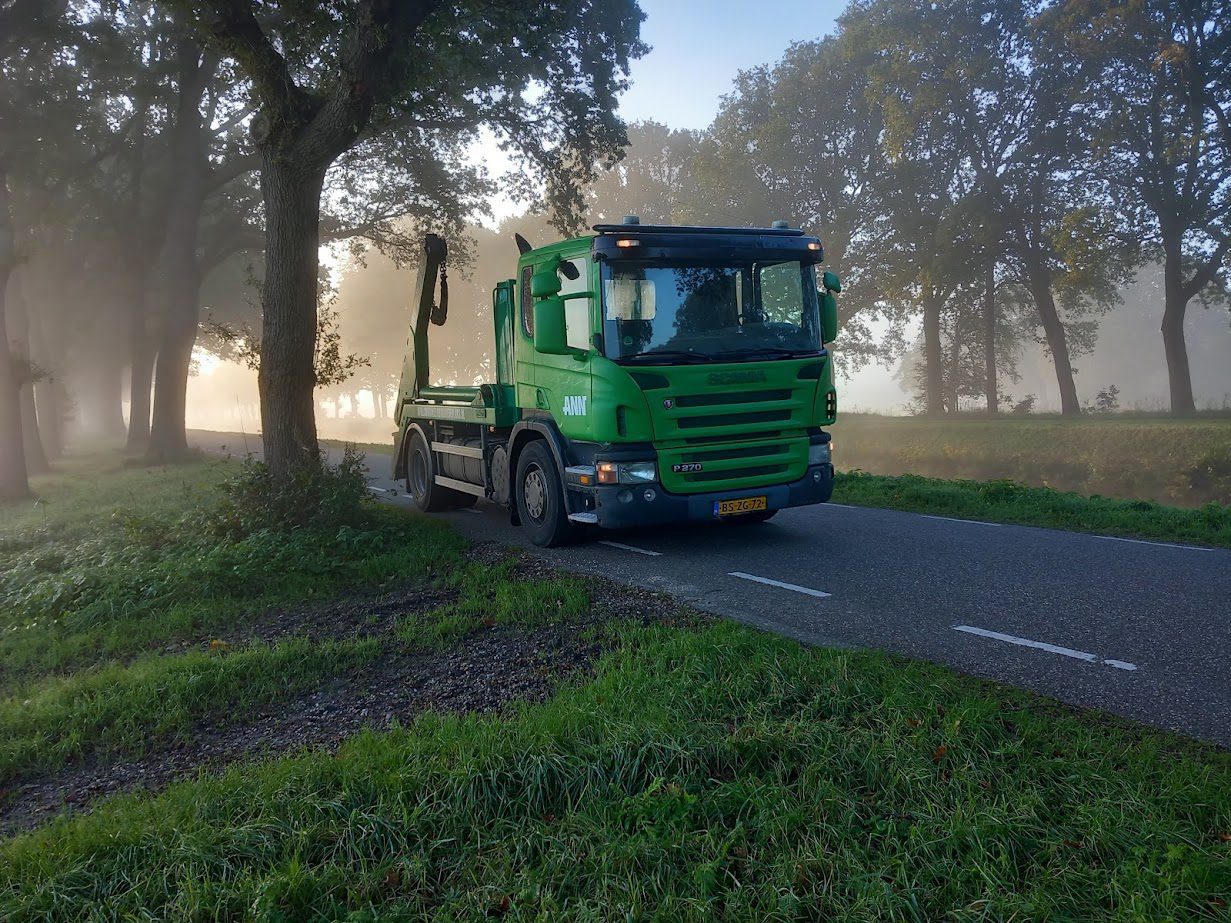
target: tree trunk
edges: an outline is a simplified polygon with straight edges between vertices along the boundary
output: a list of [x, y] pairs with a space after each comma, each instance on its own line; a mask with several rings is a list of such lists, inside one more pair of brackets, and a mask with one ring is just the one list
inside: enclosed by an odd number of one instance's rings
[[49, 459], [59, 458], [64, 453], [64, 432], [65, 412], [62, 387], [55, 372], [35, 383], [35, 401], [39, 424], [39, 429], [45, 451]]
[[316, 335], [319, 232], [319, 204], [325, 169], [295, 169], [291, 164], [268, 156], [263, 158], [261, 185], [266, 211], [266, 275], [262, 290], [263, 324], [258, 378], [265, 457], [275, 477], [283, 477], [295, 468], [319, 463], [319, 447], [315, 423], [315, 380], [314, 359]]
[[927, 292], [923, 302], [923, 313], [925, 368], [925, 412], [930, 415], [941, 415], [944, 410], [944, 352], [941, 334], [941, 316], [942, 300], [933, 292]]
[[149, 462], [162, 464], [184, 460], [190, 455], [186, 435], [186, 392], [199, 318], [199, 284], [194, 276], [178, 280], [167, 294], [162, 335], [154, 370], [155, 381], [152, 419], [145, 456]]
[[6, 294], [9, 279], [16, 260], [16, 248], [9, 207], [6, 172], [0, 166], [0, 502], [24, 498], [29, 495], [28, 477], [25, 463], [18, 380], [10, 351], [7, 327]]
[[172, 183], [165, 238], [158, 265], [160, 291], [164, 303], [154, 379], [155, 383], [152, 419], [146, 457], [149, 462], [163, 463], [181, 460], [188, 456], [185, 421], [187, 383], [199, 320], [200, 271], [197, 256], [200, 219], [205, 195], [208, 146], [199, 105], [215, 65], [202, 63], [200, 47], [190, 39], [182, 38], [177, 47], [179, 82], [173, 140]]
[[152, 380], [154, 361], [154, 350], [147, 326], [144, 280], [140, 280], [130, 293], [129, 344], [130, 361], [129, 416], [126, 451], [135, 454], [140, 454], [147, 449], [150, 432]]
[[[41, 444], [48, 459], [57, 459], [63, 454], [64, 413], [58, 376], [57, 359], [63, 354], [53, 348], [49, 334], [48, 304], [41, 296], [34, 299], [37, 309], [29, 311], [31, 354], [38, 358], [44, 374], [34, 385], [34, 398]], [[31, 306], [30, 285], [23, 289], [27, 308]]]
[[1177, 240], [1164, 242], [1165, 261], [1164, 268], [1164, 314], [1161, 328], [1168, 373], [1172, 414], [1190, 414], [1195, 412], [1195, 403], [1184, 328], [1188, 300], [1184, 290], [1181, 243]]
[[990, 416], [998, 414], [998, 392], [996, 342], [996, 301], [995, 264], [990, 262], [986, 270], [984, 300], [984, 321], [985, 395], [987, 411]]
[[24, 455], [28, 475], [47, 473], [49, 467], [40, 435], [34, 396], [34, 375], [35, 371], [30, 344], [30, 320], [24, 286], [24, 269], [10, 274], [8, 307], [9, 317], [10, 355], [18, 381]]
[[1049, 277], [1040, 269], [1031, 274], [1030, 289], [1053, 361], [1061, 397], [1062, 413], [1066, 415], [1076, 415], [1081, 413], [1080, 403], [1077, 395], [1065, 330], [1052, 293]]

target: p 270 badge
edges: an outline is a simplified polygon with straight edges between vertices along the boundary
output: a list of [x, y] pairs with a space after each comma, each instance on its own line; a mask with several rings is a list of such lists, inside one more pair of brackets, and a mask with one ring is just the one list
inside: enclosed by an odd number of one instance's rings
[[703, 463], [681, 463], [672, 465], [672, 473], [688, 473], [701, 472], [703, 469]]

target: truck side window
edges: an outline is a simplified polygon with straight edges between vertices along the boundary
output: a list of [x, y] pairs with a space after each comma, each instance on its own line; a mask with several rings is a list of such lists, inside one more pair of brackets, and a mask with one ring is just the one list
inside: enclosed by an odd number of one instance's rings
[[[592, 348], [591, 325], [592, 299], [586, 298], [565, 300], [566, 326], [566, 343], [573, 348], [587, 351]], [[571, 280], [561, 274], [561, 294], [565, 295], [590, 290], [589, 260], [585, 256], [567, 261], [577, 269], [577, 278]]]
[[523, 330], [528, 337], [533, 337], [534, 316], [533, 307], [533, 299], [531, 293], [531, 280], [533, 273], [533, 266], [527, 265], [522, 271], [520, 289], [520, 304]]

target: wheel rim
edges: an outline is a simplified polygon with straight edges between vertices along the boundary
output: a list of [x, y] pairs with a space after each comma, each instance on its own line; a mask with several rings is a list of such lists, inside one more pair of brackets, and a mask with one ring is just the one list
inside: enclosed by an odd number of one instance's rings
[[412, 452], [410, 479], [411, 490], [416, 499], [420, 499], [425, 496], [427, 489], [427, 468], [426, 459], [420, 451]]
[[542, 472], [537, 466], [533, 466], [528, 469], [524, 479], [523, 492], [527, 513], [531, 519], [537, 523], [543, 520], [547, 505], [547, 489]]

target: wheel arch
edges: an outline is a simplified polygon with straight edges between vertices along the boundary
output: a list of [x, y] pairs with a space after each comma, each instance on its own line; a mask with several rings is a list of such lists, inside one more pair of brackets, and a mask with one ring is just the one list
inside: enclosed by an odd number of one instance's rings
[[567, 442], [552, 420], [536, 420], [519, 421], [511, 430], [508, 443], [509, 447], [507, 462], [510, 488], [510, 511], [511, 523], [516, 526], [520, 524], [516, 500], [516, 476], [518, 461], [525, 448], [533, 442], [540, 441], [546, 442], [557, 467], [558, 474], [563, 483], [565, 468], [567, 464]]
[[430, 447], [431, 440], [423, 426], [417, 421], [411, 421], [404, 429], [396, 449], [393, 464], [393, 480], [404, 480], [407, 476], [407, 461], [409, 446], [415, 433], [420, 434]]

